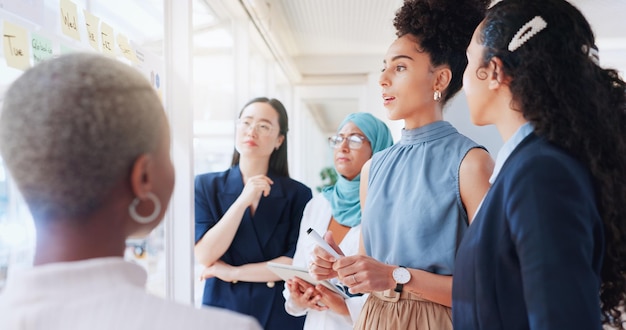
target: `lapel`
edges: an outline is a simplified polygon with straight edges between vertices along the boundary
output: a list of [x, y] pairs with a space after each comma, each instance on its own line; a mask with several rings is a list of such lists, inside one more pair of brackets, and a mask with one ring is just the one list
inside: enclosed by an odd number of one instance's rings
[[[250, 208], [246, 209], [237, 233], [240, 238], [240, 242], [245, 242], [245, 247], [232, 245], [231, 248], [240, 249], [245, 249], [247, 255], [253, 253], [264, 254], [264, 248], [269, 240], [272, 239], [274, 233], [281, 220], [283, 212], [287, 204], [287, 202], [282, 185], [282, 177], [271, 174], [270, 172], [269, 176], [274, 183], [271, 188], [269, 197], [261, 197], [254, 217], [251, 217]], [[225, 180], [223, 189], [219, 196], [221, 207], [223, 214], [231, 206], [241, 193], [244, 186], [241, 172], [238, 166], [233, 166], [230, 170]], [[287, 239], [285, 236], [277, 239]]]
[[[287, 197], [283, 188], [283, 182], [284, 178], [276, 175], [271, 172], [267, 175], [274, 183], [271, 187], [270, 194], [266, 197], [261, 197], [258, 207], [254, 216], [253, 223], [255, 229], [260, 246], [265, 247], [270, 239], [272, 239], [277, 228], [281, 221], [285, 221], [289, 222], [289, 219], [283, 219], [284, 211], [287, 205]], [[276, 237], [275, 239], [287, 240], [289, 237]]]
[[507, 158], [502, 167], [496, 179], [492, 185], [493, 187], [499, 180], [503, 176], [502, 173], [506, 173], [506, 169], [513, 164], [517, 164], [515, 159], [518, 154], [524, 152], [527, 146], [533, 144], [536, 140], [540, 139], [533, 131], [521, 141], [511, 153]]
[[[249, 208], [247, 208], [244, 214], [234, 240], [229, 249], [230, 250], [245, 250], [245, 255], [255, 254], [252, 260], [258, 259], [260, 256], [261, 247], [258, 243]], [[218, 195], [222, 217], [232, 205], [242, 192], [244, 187], [242, 176], [238, 164], [229, 170], [224, 182], [222, 190]], [[241, 253], [236, 253], [237, 255], [241, 255]]]

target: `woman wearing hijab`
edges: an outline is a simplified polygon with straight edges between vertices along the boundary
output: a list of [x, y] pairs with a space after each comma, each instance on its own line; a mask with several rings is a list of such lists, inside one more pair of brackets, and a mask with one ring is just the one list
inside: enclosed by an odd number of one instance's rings
[[[329, 145], [334, 151], [334, 163], [338, 179], [336, 184], [326, 188], [309, 202], [304, 211], [296, 250], [293, 261], [294, 266], [306, 267], [316, 243], [307, 237], [307, 229], [312, 228], [319, 233], [331, 232], [335, 241], [346, 255], [353, 255], [358, 253], [361, 225], [361, 207], [359, 199], [360, 172], [363, 165], [375, 153], [392, 145], [393, 141], [388, 127], [381, 121], [368, 113], [359, 112], [348, 115], [339, 126], [337, 134], [329, 138]], [[291, 315], [297, 316], [306, 315], [306, 319], [304, 329], [352, 329], [365, 301], [365, 296], [356, 296], [345, 299], [322, 285], [314, 286], [301, 279], [295, 277], [286, 282], [284, 293], [286, 299], [285, 308]]]

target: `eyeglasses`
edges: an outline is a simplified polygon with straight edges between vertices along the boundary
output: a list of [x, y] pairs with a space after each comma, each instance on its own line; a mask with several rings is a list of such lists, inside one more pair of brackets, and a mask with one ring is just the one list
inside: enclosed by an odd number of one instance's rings
[[352, 134], [348, 136], [338, 135], [330, 136], [328, 140], [330, 148], [340, 148], [343, 144], [344, 141], [348, 140], [348, 147], [351, 149], [360, 149], [365, 141], [368, 140], [364, 136], [357, 134]]
[[273, 126], [266, 122], [258, 122], [254, 123], [250, 120], [246, 119], [240, 119], [237, 123], [237, 128], [241, 130], [248, 131], [251, 127], [254, 131], [254, 132], [260, 136], [269, 136], [273, 130]]

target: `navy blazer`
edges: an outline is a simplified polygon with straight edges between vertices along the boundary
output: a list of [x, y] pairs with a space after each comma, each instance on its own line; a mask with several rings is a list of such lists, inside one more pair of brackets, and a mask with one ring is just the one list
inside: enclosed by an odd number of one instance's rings
[[453, 280], [453, 324], [455, 329], [501, 329], [505, 330], [526, 329], [601, 329], [599, 294], [600, 290], [602, 257], [604, 248], [603, 225], [599, 213], [590, 172], [578, 161], [558, 147], [532, 133], [521, 142], [506, 161], [484, 200], [473, 222], [469, 227], [458, 249]]
[[[234, 266], [267, 261], [282, 256], [293, 257], [296, 247], [301, 219], [305, 205], [312, 197], [311, 189], [302, 184], [289, 178], [270, 173], [268, 175], [274, 183], [267, 198], [262, 196], [253, 218], [248, 207], [245, 213], [231, 245], [221, 258], [222, 261]], [[206, 279], [203, 301], [204, 305], [221, 307], [256, 317], [264, 329], [302, 329], [304, 317], [297, 318], [287, 314], [284, 308], [283, 281], [277, 282], [272, 288], [265, 283], [239, 282], [235, 283], [225, 282], [217, 278]], [[244, 185], [239, 167], [235, 166], [224, 172], [203, 174], [196, 177], [195, 182], [195, 238], [196, 242], [202, 238], [207, 231], [217, 223], [242, 192]]]

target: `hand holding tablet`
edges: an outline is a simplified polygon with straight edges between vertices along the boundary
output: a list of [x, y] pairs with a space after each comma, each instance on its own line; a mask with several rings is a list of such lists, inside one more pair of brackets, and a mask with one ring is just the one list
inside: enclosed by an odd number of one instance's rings
[[289, 265], [270, 262], [267, 262], [267, 267], [280, 277], [282, 279], [286, 281], [294, 277], [297, 277], [313, 285], [321, 284], [336, 293], [342, 296], [345, 299], [350, 297], [339, 288], [326, 280], [316, 280], [309, 274], [307, 269], [295, 266]]

